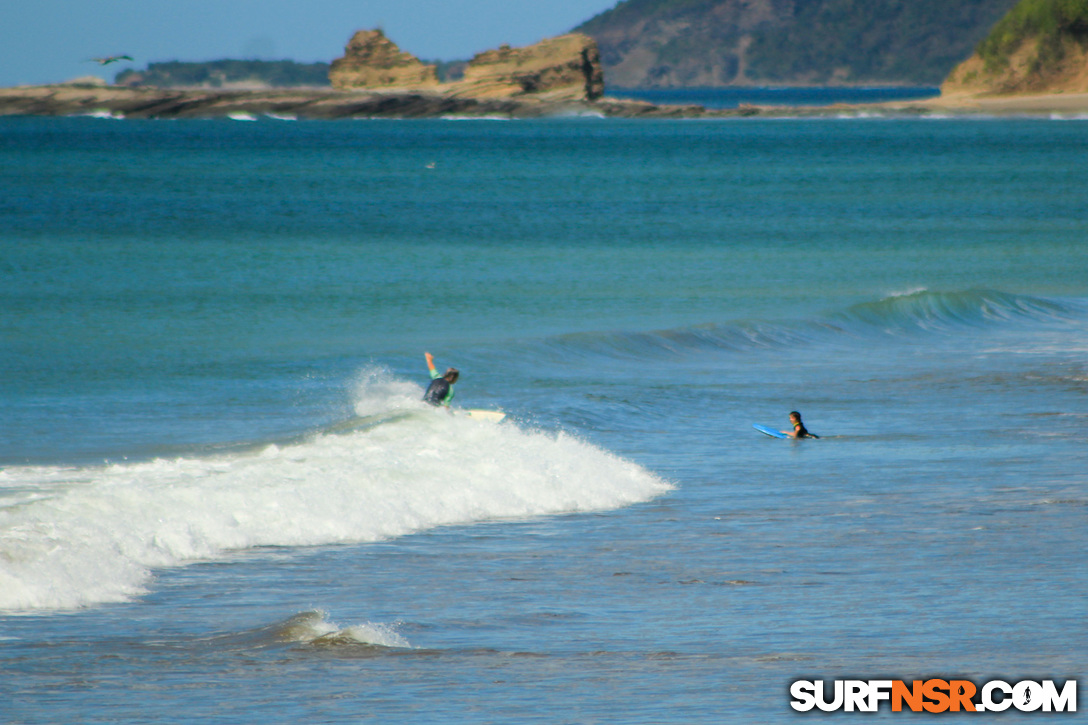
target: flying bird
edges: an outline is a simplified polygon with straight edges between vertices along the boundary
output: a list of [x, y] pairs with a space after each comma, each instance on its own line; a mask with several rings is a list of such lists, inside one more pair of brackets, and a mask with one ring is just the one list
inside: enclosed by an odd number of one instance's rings
[[112, 56], [91, 58], [91, 60], [104, 66], [114, 62], [123, 61], [133, 61], [132, 57], [128, 55], [114, 55]]

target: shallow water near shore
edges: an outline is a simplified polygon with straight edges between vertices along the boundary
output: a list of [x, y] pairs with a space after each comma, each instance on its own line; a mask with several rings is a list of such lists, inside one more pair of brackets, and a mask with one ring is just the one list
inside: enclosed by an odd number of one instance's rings
[[[1031, 120], [429, 121], [142, 121], [0, 118], [0, 633], [0, 721], [16, 723], [123, 721], [304, 722], [781, 722], [795, 719], [787, 690], [794, 679], [892, 678], [1073, 679], [1088, 669], [1085, 425], [1088, 421], [1088, 258], [1083, 170], [1088, 164], [1088, 123]], [[506, 410], [498, 426], [424, 407], [424, 349], [461, 370], [454, 406]], [[753, 422], [785, 428], [794, 409], [820, 440], [780, 441], [759, 435]]]
[[675, 105], [696, 104], [708, 109], [732, 109], [744, 105], [790, 107], [815, 107], [839, 104], [874, 104], [890, 102], [929, 99], [940, 95], [940, 88], [924, 86], [857, 87], [853, 86], [835, 87], [757, 87], [650, 89], [608, 88], [605, 95], [610, 98], [639, 100], [661, 105]]

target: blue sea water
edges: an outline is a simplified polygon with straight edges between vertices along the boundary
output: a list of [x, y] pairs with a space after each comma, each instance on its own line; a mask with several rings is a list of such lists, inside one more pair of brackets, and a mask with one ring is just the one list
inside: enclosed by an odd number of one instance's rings
[[801, 107], [812, 106], [828, 106], [836, 104], [866, 104], [927, 99], [940, 95], [940, 88], [928, 86], [887, 86], [795, 87], [758, 86], [750, 87], [671, 88], [667, 89], [606, 88], [606, 97], [639, 100], [657, 104], [675, 105], [696, 104], [710, 109], [737, 108], [742, 105]]
[[[1088, 245], [1084, 169], [1088, 167], [1088, 123], [1030, 119], [634, 121], [593, 119], [288, 122], [1, 118], [0, 131], [0, 722], [746, 723], [795, 721], [787, 690], [794, 679], [961, 677], [981, 681], [1082, 677], [1088, 666], [1088, 475]], [[454, 407], [506, 410], [499, 425], [428, 409], [419, 400], [427, 380], [423, 351], [462, 371]], [[820, 440], [778, 441], [756, 433], [753, 422], [786, 428], [795, 408]]]

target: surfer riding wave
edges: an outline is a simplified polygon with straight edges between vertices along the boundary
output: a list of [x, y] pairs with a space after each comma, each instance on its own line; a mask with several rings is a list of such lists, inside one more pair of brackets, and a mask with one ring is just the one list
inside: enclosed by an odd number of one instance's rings
[[428, 387], [423, 397], [424, 401], [434, 406], [449, 406], [455, 394], [454, 385], [459, 377], [459, 371], [451, 366], [444, 374], [439, 374], [434, 364], [434, 359], [431, 353], [425, 351], [425, 357], [432, 381]]

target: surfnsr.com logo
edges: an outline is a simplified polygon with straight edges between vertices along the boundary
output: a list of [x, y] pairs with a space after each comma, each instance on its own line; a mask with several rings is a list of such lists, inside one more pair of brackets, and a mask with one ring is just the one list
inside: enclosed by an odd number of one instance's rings
[[966, 679], [929, 679], [907, 682], [900, 680], [835, 680], [829, 689], [823, 680], [796, 680], [790, 686], [791, 708], [801, 712], [818, 711], [877, 712], [886, 701], [893, 713], [905, 711], [937, 713], [950, 712], [1002, 712], [1012, 708], [1021, 712], [1077, 712], [1077, 680], [1067, 680], [1060, 687], [1052, 680], [1026, 680], [1013, 683], [997, 680], [987, 682], [980, 687]]

